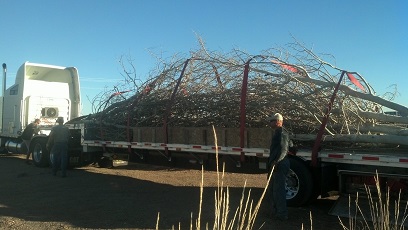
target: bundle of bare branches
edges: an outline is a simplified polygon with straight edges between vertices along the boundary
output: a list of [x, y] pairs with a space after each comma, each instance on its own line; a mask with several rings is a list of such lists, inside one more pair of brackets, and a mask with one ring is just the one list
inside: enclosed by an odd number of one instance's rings
[[[373, 89], [359, 73], [342, 69], [325, 61], [301, 44], [296, 42], [285, 48], [274, 48], [263, 51], [261, 55], [253, 55], [237, 50], [224, 54], [208, 51], [203, 44], [187, 58], [174, 56], [171, 60], [160, 61], [156, 70], [151, 72], [151, 78], [144, 82], [139, 82], [135, 75], [133, 63], [122, 61], [125, 81], [122, 85], [115, 86], [112, 91], [104, 92], [95, 108], [97, 112], [85, 118], [102, 124], [120, 127], [158, 127], [162, 126], [187, 127], [240, 127], [241, 112], [243, 108], [241, 102], [245, 99], [245, 127], [267, 127], [266, 117], [276, 112], [283, 114], [285, 120], [284, 125], [292, 134], [293, 139], [301, 141], [314, 141], [336, 86], [340, 82], [339, 90], [333, 101], [326, 130], [325, 141], [337, 142], [386, 144], [395, 146], [408, 144], [408, 108], [393, 102], [391, 93], [388, 98], [377, 96]], [[247, 71], [247, 88], [243, 91], [245, 71]], [[384, 114], [388, 110], [394, 110], [399, 116]]]

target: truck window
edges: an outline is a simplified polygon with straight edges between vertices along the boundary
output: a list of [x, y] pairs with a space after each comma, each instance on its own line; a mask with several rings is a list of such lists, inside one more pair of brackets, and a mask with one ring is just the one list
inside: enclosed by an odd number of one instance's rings
[[10, 88], [10, 95], [17, 95], [18, 93], [18, 85], [16, 85]]

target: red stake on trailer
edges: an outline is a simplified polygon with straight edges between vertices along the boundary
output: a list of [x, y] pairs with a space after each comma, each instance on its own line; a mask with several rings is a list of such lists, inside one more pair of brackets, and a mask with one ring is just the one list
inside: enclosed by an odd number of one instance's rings
[[317, 155], [321, 144], [321, 140], [323, 136], [329, 117], [336, 96], [342, 80], [346, 71], [342, 71], [341, 75], [332, 95], [324, 116], [318, 133], [312, 150], [311, 164], [312, 168], [317, 166]]
[[[245, 147], [245, 137], [246, 117], [246, 104], [248, 85], [249, 69], [249, 65], [251, 61], [255, 58], [259, 58], [265, 59], [265, 57], [261, 55], [258, 55], [251, 58], [245, 63], [243, 80], [242, 84], [241, 93], [240, 114], [240, 147], [243, 148]], [[245, 162], [245, 156], [244, 152], [241, 152], [240, 162]]]
[[[252, 59], [251, 57], [245, 64], [243, 80], [241, 92], [240, 114], [240, 147], [242, 148], [246, 147], [244, 145], [245, 131], [246, 111], [246, 107], [247, 89], [248, 81], [249, 69], [249, 65]], [[241, 152], [240, 162], [244, 162], [245, 160], [245, 156], [244, 152]]]
[[[184, 64], [183, 68], [178, 79], [175, 87], [170, 98], [170, 100], [168, 104], [167, 104], [165, 116], [164, 117], [163, 126], [165, 134], [165, 144], [168, 144], [168, 124], [167, 126], [168, 117], [170, 114], [171, 108], [172, 106], [182, 78], [184, 75], [185, 70], [190, 60], [193, 60], [191, 59], [187, 59]], [[171, 157], [167, 147], [165, 147], [165, 152], [166, 156]]]

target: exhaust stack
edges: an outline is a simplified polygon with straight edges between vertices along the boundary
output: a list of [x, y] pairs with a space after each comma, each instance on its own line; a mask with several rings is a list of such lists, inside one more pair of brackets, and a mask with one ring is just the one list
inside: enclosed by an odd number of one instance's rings
[[5, 96], [6, 86], [6, 79], [7, 67], [6, 63], [4, 63], [2, 64], [3, 70], [3, 83], [2, 92], [2, 96]]
[[[2, 96], [0, 103], [1, 101], [1, 108], [0, 106], [1, 111], [0, 122], [0, 133], [3, 133], [3, 126], [4, 120], [3, 122], [4, 104], [4, 98], [6, 91], [6, 79], [7, 67], [6, 63], [4, 63], [2, 64], [3, 70], [3, 83], [2, 92], [1, 96]], [[0, 144], [4, 144], [2, 143], [0, 143]]]

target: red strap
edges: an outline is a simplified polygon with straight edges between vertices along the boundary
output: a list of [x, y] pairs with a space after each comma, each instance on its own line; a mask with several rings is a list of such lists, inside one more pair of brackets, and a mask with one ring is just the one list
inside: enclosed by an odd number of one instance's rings
[[359, 88], [363, 91], [365, 92], [365, 89], [364, 88], [359, 81], [355, 78], [353, 74], [349, 73], [347, 73], [347, 75], [350, 81]]

